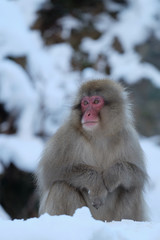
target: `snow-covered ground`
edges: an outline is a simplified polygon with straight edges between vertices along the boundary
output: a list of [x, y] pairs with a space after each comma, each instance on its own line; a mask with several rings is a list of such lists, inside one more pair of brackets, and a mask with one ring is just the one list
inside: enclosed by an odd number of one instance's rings
[[85, 207], [77, 210], [73, 217], [64, 215], [60, 216], [56, 216], [52, 217], [47, 214], [42, 215], [39, 219], [35, 218], [29, 219], [25, 221], [21, 220], [17, 220], [11, 221], [7, 220], [0, 220], [0, 235], [1, 239], [6, 240], [14, 239], [19, 240], [26, 240], [30, 239], [39, 240], [52, 240], [50, 239], [59, 240], [107, 240], [105, 239], [114, 240], [159, 240], [160, 234], [160, 222], [136, 222], [129, 220], [122, 220], [121, 222], [117, 222], [105, 223], [101, 221], [95, 220], [91, 217], [89, 210]]
[[[36, 17], [35, 12], [44, 0], [19, 0], [15, 1], [1, 0], [0, 3], [0, 103], [4, 104], [7, 111], [19, 115], [16, 121], [17, 133], [10, 135], [0, 134], [0, 158], [3, 163], [0, 163], [0, 172], [3, 172], [3, 164], [8, 165], [12, 158], [12, 160], [18, 168], [27, 171], [34, 171], [43, 148], [44, 144], [40, 137], [37, 134], [42, 128], [46, 135], [51, 135], [59, 126], [67, 114], [74, 94], [81, 81], [92, 78], [100, 78], [106, 76], [103, 70], [103, 62], [101, 62], [98, 70], [90, 68], [85, 68], [82, 72], [74, 70], [71, 64], [71, 59], [74, 53], [73, 48], [67, 43], [55, 44], [51, 46], [45, 47], [38, 31], [31, 31], [29, 28]], [[20, 220], [9, 221], [9, 217], [0, 206], [0, 239], [4, 240], [13, 239], [30, 239], [39, 240], [56, 239], [97, 240], [112, 239], [117, 240], [121, 239], [130, 240], [149, 239], [153, 240], [160, 239], [160, 210], [159, 206], [160, 200], [160, 148], [156, 137], [148, 139], [146, 138], [139, 138], [145, 154], [148, 173], [150, 177], [150, 181], [149, 185], [146, 189], [145, 198], [148, 205], [148, 212], [150, 217], [150, 221], [145, 223], [140, 223], [126, 220], [120, 222], [104, 223], [93, 219], [86, 207], [76, 211], [74, 217], [66, 216], [57, 216], [51, 217], [46, 214], [37, 219], [35, 218], [24, 221]], [[160, 1], [156, 0], [143, 0], [131, 1], [129, 8], [122, 11], [117, 22], [110, 18], [104, 13], [94, 18], [94, 24], [97, 29], [102, 32], [102, 36], [98, 40], [94, 40], [89, 38], [84, 38], [81, 43], [80, 48], [89, 54], [90, 61], [94, 61], [100, 53], [106, 54], [112, 68], [112, 73], [110, 77], [116, 80], [121, 77], [130, 82], [136, 81], [142, 77], [148, 77], [158, 86], [160, 86], [160, 73], [152, 64], [140, 62], [140, 56], [134, 50], [135, 45], [142, 42], [147, 38], [151, 31], [160, 39], [159, 21], [160, 7]], [[76, 27], [80, 28], [82, 23], [68, 16], [60, 22], [64, 25], [63, 38], [69, 36], [72, 27]], [[9, 56], [27, 56], [27, 65], [25, 70], [19, 65], [7, 58]], [[124, 54], [120, 54], [111, 47], [112, 41], [115, 36], [120, 39], [125, 51]], [[4, 131], [7, 127], [5, 122], [2, 127]]]

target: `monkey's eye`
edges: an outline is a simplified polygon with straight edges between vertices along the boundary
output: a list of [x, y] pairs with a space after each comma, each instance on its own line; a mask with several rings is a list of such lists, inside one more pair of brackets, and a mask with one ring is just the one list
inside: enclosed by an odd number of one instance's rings
[[101, 101], [99, 99], [95, 99], [93, 103], [96, 104], [97, 104]]
[[83, 103], [85, 105], [89, 104], [88, 103], [88, 101], [84, 100]]

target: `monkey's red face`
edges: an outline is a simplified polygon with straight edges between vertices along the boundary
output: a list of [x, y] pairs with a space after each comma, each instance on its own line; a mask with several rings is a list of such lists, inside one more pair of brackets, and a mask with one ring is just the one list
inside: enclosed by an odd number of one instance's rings
[[88, 97], [90, 96], [84, 96], [81, 101], [81, 105], [82, 117], [81, 122], [83, 126], [83, 128], [87, 129], [91, 129], [98, 125], [98, 124], [100, 121], [100, 119], [99, 114], [101, 109], [103, 108], [104, 104], [104, 99], [100, 96], [94, 96]]

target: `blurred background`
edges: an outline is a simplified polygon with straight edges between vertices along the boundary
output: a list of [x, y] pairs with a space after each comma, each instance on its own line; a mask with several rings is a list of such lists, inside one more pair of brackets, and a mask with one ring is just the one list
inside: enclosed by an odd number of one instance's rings
[[[48, 139], [64, 121], [69, 112], [76, 90], [82, 82], [91, 79], [110, 78], [116, 81], [120, 81], [128, 89], [134, 108], [134, 113], [136, 120], [136, 127], [139, 133], [140, 139], [149, 141], [156, 149], [154, 155], [158, 160], [160, 156], [160, 56], [160, 0], [83, 0], [79, 1], [69, 0], [0, 0], [0, 7], [0, 218], [12, 219], [17, 218], [27, 218], [37, 216], [38, 198], [35, 188], [34, 173], [45, 143]], [[148, 141], [144, 143], [144, 148], [149, 149]], [[153, 169], [152, 175], [156, 175]], [[156, 196], [160, 197], [160, 191]]]

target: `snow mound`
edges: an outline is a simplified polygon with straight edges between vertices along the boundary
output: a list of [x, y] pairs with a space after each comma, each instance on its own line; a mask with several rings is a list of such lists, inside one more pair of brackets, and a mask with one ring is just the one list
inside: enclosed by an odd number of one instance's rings
[[143, 239], [148, 240], [155, 239], [159, 239], [160, 233], [160, 223], [152, 222], [136, 222], [129, 220], [123, 220], [120, 222], [115, 222], [107, 223], [93, 219], [90, 214], [88, 208], [84, 207], [77, 210], [73, 217], [64, 215], [58, 216], [50, 216], [47, 214], [42, 215], [40, 218], [34, 218], [26, 220], [16, 220], [12, 221], [8, 220], [0, 220], [0, 232], [1, 239], [6, 240], [11, 239], [22, 240], [20, 239], [26, 240], [30, 239], [39, 240], [48, 240], [52, 239], [57, 240], [63, 239], [68, 240], [103, 240], [107, 239], [112, 240], [118, 240], [122, 239], [133, 240], [141, 240]]

